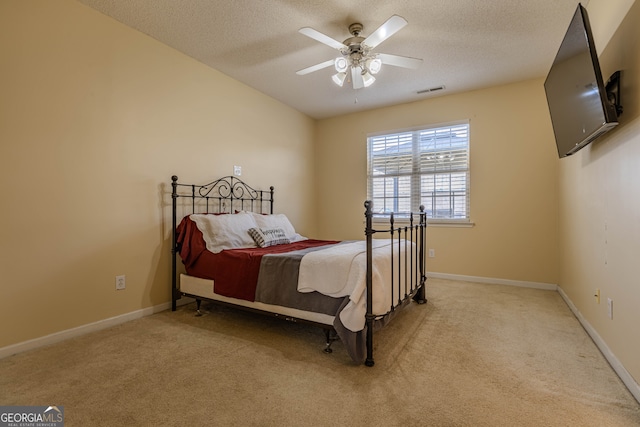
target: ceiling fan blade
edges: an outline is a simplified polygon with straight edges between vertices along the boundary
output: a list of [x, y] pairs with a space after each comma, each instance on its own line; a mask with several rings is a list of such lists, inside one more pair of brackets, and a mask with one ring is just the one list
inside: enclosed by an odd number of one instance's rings
[[359, 89], [364, 88], [364, 82], [363, 77], [361, 73], [361, 69], [358, 67], [351, 67], [351, 77], [352, 81], [353, 89]]
[[334, 65], [334, 59], [329, 60], [297, 71], [296, 74], [301, 75], [309, 74], [309, 73]]
[[412, 69], [416, 69], [422, 64], [423, 60], [421, 59], [403, 56], [394, 55], [388, 54], [380, 53], [376, 55], [382, 62], [383, 64]]
[[339, 50], [346, 48], [344, 44], [312, 28], [308, 27], [304, 27], [299, 30], [300, 33], [305, 35], [328, 46], [333, 48]]
[[405, 19], [397, 15], [394, 15], [390, 18], [377, 29], [363, 41], [363, 44], [371, 48], [374, 48], [401, 29], [408, 23]]

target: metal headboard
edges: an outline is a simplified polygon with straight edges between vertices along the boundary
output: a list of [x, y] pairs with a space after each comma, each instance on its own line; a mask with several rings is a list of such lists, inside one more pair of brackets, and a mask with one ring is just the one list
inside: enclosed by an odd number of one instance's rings
[[[191, 213], [233, 213], [234, 205], [239, 210], [247, 210], [262, 213], [273, 213], [273, 202], [274, 186], [270, 187], [269, 191], [255, 189], [236, 177], [232, 176], [226, 176], [204, 185], [186, 184], [178, 183], [178, 177], [174, 175], [172, 179], [172, 196], [174, 208], [177, 209], [177, 198], [191, 198]], [[197, 206], [205, 212], [196, 212], [197, 202], [204, 202], [204, 206]]]
[[191, 213], [233, 213], [237, 210], [248, 210], [253, 212], [273, 214], [274, 189], [273, 185], [268, 190], [256, 190], [235, 176], [226, 176], [204, 185], [178, 183], [178, 176], [171, 176], [172, 184], [172, 290], [172, 310], [176, 310], [176, 302], [181, 296], [177, 286], [177, 264], [176, 259], [177, 249], [177, 237], [176, 232], [178, 216], [178, 198], [191, 199], [190, 209], [186, 208]]

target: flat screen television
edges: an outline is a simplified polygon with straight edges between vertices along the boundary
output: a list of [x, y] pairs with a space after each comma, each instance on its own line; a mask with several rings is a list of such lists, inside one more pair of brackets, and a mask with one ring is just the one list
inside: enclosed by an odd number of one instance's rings
[[603, 80], [586, 9], [579, 3], [544, 84], [559, 157], [562, 158], [573, 154], [617, 125], [617, 114], [615, 102], [609, 99], [609, 95]]

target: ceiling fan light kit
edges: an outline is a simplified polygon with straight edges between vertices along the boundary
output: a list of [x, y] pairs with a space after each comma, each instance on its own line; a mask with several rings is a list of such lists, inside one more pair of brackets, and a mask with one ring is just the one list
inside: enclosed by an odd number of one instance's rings
[[349, 64], [346, 58], [342, 57], [339, 57], [335, 59], [335, 68], [337, 72], [346, 72], [349, 66]]
[[408, 24], [405, 19], [397, 15], [393, 15], [366, 39], [360, 36], [363, 26], [359, 23], [350, 24], [349, 31], [353, 35], [342, 43], [309, 27], [305, 27], [299, 30], [300, 33], [335, 49], [340, 51], [341, 55], [333, 60], [329, 60], [298, 71], [297, 75], [304, 75], [333, 65], [337, 73], [332, 76], [333, 82], [342, 87], [349, 76], [353, 89], [358, 89], [371, 86], [376, 80], [373, 75], [380, 72], [383, 64], [412, 69], [418, 68], [422, 62], [422, 59], [372, 52], [374, 48]]
[[369, 59], [366, 64], [366, 66], [371, 74], [376, 74], [380, 71], [382, 66], [382, 61], [377, 57], [373, 59]]
[[344, 72], [339, 72], [341, 73], [337, 73], [332, 76], [332, 80], [339, 86], [342, 87], [346, 78], [346, 73]]

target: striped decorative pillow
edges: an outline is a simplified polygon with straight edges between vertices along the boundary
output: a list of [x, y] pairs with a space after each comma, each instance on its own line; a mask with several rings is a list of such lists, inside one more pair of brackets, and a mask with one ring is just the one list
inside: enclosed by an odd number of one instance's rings
[[258, 246], [262, 248], [282, 244], [287, 244], [291, 243], [289, 239], [282, 228], [265, 228], [261, 229], [257, 228], [252, 228], [248, 230], [248, 232]]

